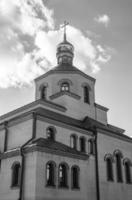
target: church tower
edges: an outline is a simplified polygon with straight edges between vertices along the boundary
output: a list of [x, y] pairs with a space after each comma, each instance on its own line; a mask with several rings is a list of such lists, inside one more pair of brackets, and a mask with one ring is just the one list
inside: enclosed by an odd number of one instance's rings
[[62, 106], [66, 107], [67, 110], [66, 110], [65, 114], [76, 118], [77, 119], [82, 119], [87, 115], [92, 118], [96, 119], [105, 124], [107, 123], [107, 113], [108, 109], [95, 103], [95, 79], [84, 73], [74, 66], [73, 62], [74, 56], [74, 46], [67, 40], [66, 29], [66, 25], [64, 28], [64, 35], [63, 40], [62, 42], [58, 44], [56, 53], [57, 61], [57, 66], [53, 68], [45, 74], [39, 77], [35, 80], [36, 88], [36, 100], [41, 99], [53, 102]]

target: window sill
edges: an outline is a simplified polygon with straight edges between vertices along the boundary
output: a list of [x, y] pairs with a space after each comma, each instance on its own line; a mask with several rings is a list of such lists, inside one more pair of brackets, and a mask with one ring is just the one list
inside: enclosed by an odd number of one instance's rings
[[18, 185], [16, 186], [10, 186], [11, 189], [19, 189], [20, 186]]
[[117, 183], [123, 183], [123, 180], [117, 180]]
[[115, 181], [111, 179], [107, 179], [108, 182], [113, 182]]
[[59, 189], [69, 189], [69, 187], [67, 186], [58, 186]]
[[126, 184], [131, 185], [132, 183], [132, 182], [126, 182]]
[[50, 185], [46, 184], [45, 187], [50, 188], [56, 188], [56, 185]]
[[80, 190], [80, 187], [72, 187], [71, 189], [76, 191]]

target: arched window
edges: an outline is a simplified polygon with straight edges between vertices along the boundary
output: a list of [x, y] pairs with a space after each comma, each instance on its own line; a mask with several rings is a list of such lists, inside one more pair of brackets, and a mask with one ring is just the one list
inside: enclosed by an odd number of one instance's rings
[[80, 151], [82, 152], [86, 152], [86, 141], [84, 137], [80, 137]]
[[60, 164], [59, 167], [59, 187], [68, 187], [68, 166], [65, 164]]
[[71, 148], [77, 149], [77, 136], [75, 135], [71, 135], [70, 140]]
[[61, 91], [69, 91], [69, 83], [67, 82], [63, 82], [61, 85]]
[[79, 167], [75, 166], [74, 165], [71, 169], [71, 178], [72, 188], [75, 189], [73, 188], [78, 189], [79, 187], [79, 171], [80, 171]]
[[46, 165], [46, 185], [49, 186], [55, 186], [55, 163], [53, 162], [48, 162]]
[[122, 173], [122, 165], [121, 161], [122, 155], [120, 152], [115, 152], [116, 168], [117, 178], [117, 182], [123, 182]]
[[54, 127], [48, 127], [46, 131], [47, 139], [54, 141], [55, 140], [55, 136], [56, 130]]
[[19, 162], [15, 162], [12, 166], [12, 182], [11, 186], [14, 187], [18, 187], [20, 184], [20, 179], [21, 171], [21, 167]]
[[106, 155], [105, 159], [106, 163], [106, 166], [107, 178], [108, 181], [113, 181], [114, 180], [113, 175], [113, 160], [112, 155]]
[[46, 97], [46, 92], [47, 88], [48, 87], [44, 86], [42, 87], [41, 88], [41, 99], [44, 99], [45, 101]]
[[93, 139], [90, 139], [88, 142], [89, 154], [95, 154], [95, 144]]
[[131, 183], [132, 179], [131, 181], [131, 164], [129, 160], [125, 160], [127, 161], [124, 161], [125, 175], [126, 183]]
[[84, 92], [84, 102], [90, 104], [90, 101], [89, 90], [88, 86], [84, 86], [83, 88]]

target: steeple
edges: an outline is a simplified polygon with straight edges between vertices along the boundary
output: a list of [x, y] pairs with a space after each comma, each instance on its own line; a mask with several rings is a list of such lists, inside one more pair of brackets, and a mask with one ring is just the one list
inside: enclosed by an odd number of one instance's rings
[[72, 65], [74, 54], [74, 48], [72, 44], [67, 41], [66, 28], [66, 27], [69, 23], [65, 21], [62, 27], [60, 28], [64, 28], [63, 42], [59, 43], [57, 47], [57, 54], [56, 52], [57, 60], [58, 64], [61, 65], [63, 63]]

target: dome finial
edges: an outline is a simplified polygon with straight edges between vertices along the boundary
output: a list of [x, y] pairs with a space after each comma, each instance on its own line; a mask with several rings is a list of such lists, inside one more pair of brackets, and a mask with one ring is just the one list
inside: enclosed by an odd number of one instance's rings
[[74, 55], [74, 49], [73, 45], [69, 42], [67, 41], [66, 34], [66, 27], [69, 23], [65, 21], [64, 20], [64, 24], [60, 27], [63, 28], [64, 28], [64, 40], [60, 43], [59, 43], [57, 47], [57, 51], [56, 55], [57, 57], [57, 61], [59, 65], [64, 64], [68, 64], [72, 65], [72, 63]]
[[64, 42], [66, 42], [66, 27], [69, 23], [66, 21], [64, 21], [64, 24], [60, 27], [63, 28], [64, 28]]

